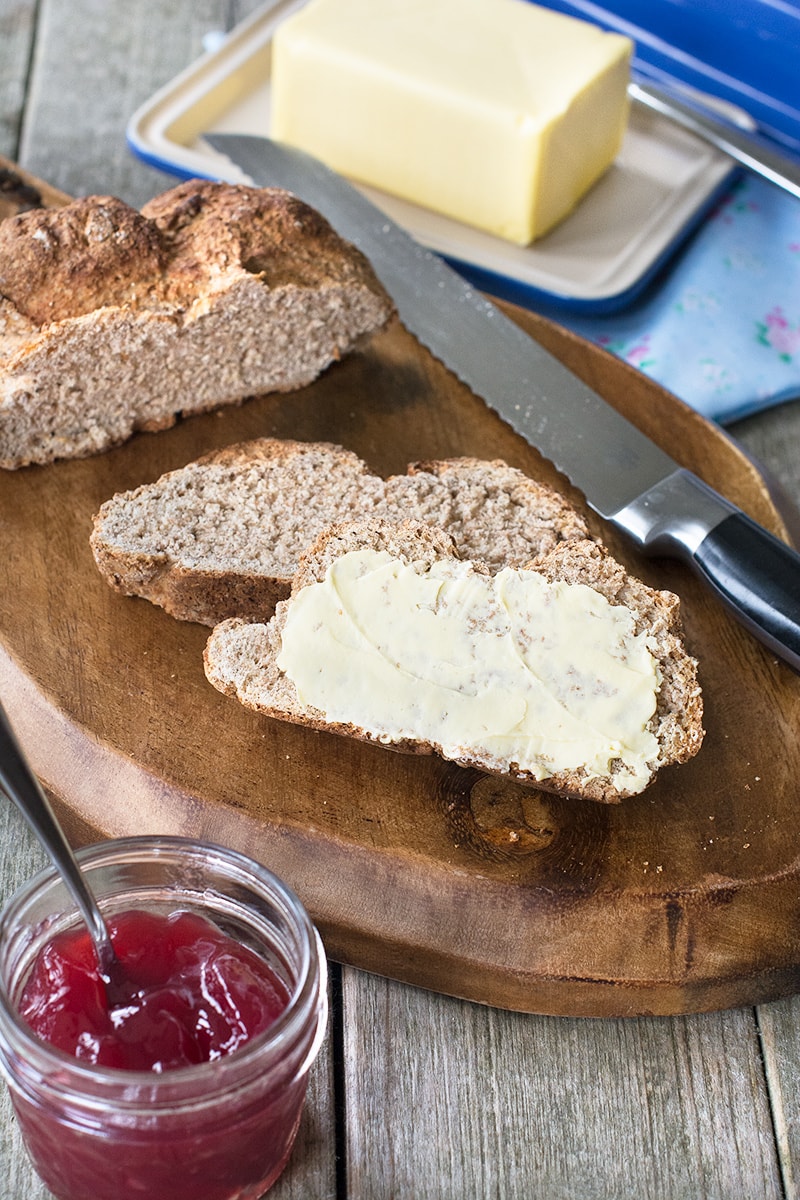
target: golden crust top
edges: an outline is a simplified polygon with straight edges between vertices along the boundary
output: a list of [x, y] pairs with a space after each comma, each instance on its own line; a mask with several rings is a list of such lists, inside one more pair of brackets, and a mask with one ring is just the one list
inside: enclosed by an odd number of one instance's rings
[[278, 189], [190, 180], [166, 192], [145, 205], [141, 213], [113, 196], [89, 196], [57, 209], [38, 209], [0, 223], [0, 294], [38, 326], [83, 315], [107, 306], [136, 307], [142, 304], [188, 304], [219, 276], [234, 270], [257, 276], [272, 289], [286, 282], [312, 288], [334, 277], [342, 283], [363, 283], [380, 290], [369, 265], [360, 253], [341, 239], [319, 213], [288, 192]]
[[85, 197], [61, 208], [32, 210], [0, 223], [0, 293], [38, 326], [80, 315], [111, 304], [121, 306], [131, 303], [142, 289], [148, 290], [161, 275], [168, 256], [157, 227], [121, 200], [109, 196]]

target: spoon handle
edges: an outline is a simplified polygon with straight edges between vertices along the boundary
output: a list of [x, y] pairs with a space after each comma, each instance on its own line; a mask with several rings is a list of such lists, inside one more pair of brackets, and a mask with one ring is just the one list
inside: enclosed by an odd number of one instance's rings
[[48, 853], [88, 926], [100, 961], [101, 971], [107, 974], [115, 956], [106, 925], [98, 905], [86, 883], [60, 825], [43, 790], [28, 764], [14, 734], [2, 705], [0, 705], [0, 785], [6, 794], [17, 806]]

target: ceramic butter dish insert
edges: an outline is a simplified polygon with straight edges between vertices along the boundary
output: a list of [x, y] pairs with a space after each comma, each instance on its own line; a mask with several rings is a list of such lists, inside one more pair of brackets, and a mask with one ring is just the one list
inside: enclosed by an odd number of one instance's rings
[[631, 43], [626, 38], [520, 0], [431, 0], [424, 4], [398, 0], [314, 0], [280, 26], [273, 42], [272, 136], [312, 153], [345, 175], [525, 246], [563, 219], [616, 158], [625, 131]]

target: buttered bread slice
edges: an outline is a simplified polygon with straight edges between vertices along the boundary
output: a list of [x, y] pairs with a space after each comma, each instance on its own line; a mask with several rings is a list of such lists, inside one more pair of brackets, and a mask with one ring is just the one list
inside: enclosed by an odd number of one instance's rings
[[280, 603], [270, 623], [224, 622], [213, 631], [205, 651], [206, 676], [217, 689], [269, 716], [415, 753], [435, 753], [460, 764], [595, 801], [614, 802], [642, 791], [663, 766], [684, 761], [696, 753], [702, 741], [702, 703], [695, 662], [681, 641], [678, 598], [632, 579], [601, 547], [585, 539], [562, 543], [534, 563], [492, 572], [482, 563], [458, 558], [454, 542], [441, 531], [412, 521], [396, 525], [375, 521], [338, 526], [322, 535], [301, 562], [289, 600]]

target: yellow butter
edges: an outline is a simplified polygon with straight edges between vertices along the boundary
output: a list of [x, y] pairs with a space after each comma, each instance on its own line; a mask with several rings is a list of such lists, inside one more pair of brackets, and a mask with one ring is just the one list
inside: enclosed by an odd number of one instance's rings
[[409, 738], [430, 743], [449, 759], [466, 759], [503, 772], [511, 762], [537, 779], [585, 767], [589, 775], [608, 775], [612, 763], [621, 760], [625, 768], [617, 779], [633, 792], [646, 786], [659, 748], [650, 726], [661, 676], [644, 634], [635, 633], [632, 614], [585, 585], [548, 582], [534, 571], [505, 569], [493, 578], [477, 572], [470, 563], [444, 559], [420, 571], [384, 552], [365, 550], [348, 553], [332, 563], [323, 581], [305, 587], [291, 598], [277, 664], [295, 684], [301, 706], [321, 710], [329, 721], [360, 727], [389, 742]]
[[348, 176], [524, 246], [564, 218], [613, 161], [620, 147], [627, 120], [627, 90], [631, 42], [588, 23], [518, 0], [314, 0], [279, 26], [273, 44], [272, 135], [306, 150]]

